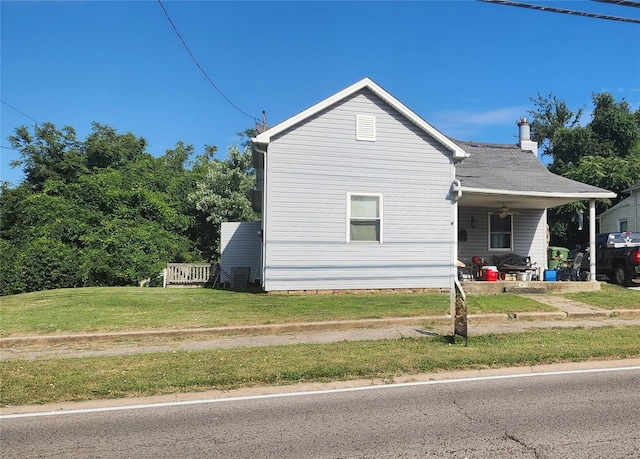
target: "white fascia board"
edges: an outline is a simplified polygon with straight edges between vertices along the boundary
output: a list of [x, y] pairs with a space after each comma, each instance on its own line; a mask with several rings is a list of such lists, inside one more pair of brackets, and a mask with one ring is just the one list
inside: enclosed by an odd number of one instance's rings
[[300, 122], [364, 88], [368, 88], [378, 96], [394, 108], [453, 153], [453, 159], [461, 159], [469, 157], [469, 154], [432, 126], [369, 78], [365, 78], [295, 115], [271, 128], [252, 139], [253, 142], [268, 144], [272, 137]]
[[371, 80], [366, 78], [358, 82], [329, 97], [314, 105], [291, 117], [269, 129], [255, 137], [252, 141], [260, 143], [268, 144], [272, 137], [313, 115], [323, 110], [342, 99], [366, 86]]
[[471, 156], [460, 147], [406, 106], [390, 94], [375, 83], [367, 78], [370, 83], [368, 86], [373, 92], [415, 124], [453, 153], [454, 159], [463, 159]]
[[463, 186], [459, 188], [464, 193], [474, 193], [488, 195], [505, 195], [526, 197], [563, 198], [576, 198], [577, 200], [596, 199], [609, 199], [617, 197], [617, 194], [609, 191], [595, 192], [560, 193], [554, 192], [523, 191], [515, 190], [486, 189], [466, 187]]

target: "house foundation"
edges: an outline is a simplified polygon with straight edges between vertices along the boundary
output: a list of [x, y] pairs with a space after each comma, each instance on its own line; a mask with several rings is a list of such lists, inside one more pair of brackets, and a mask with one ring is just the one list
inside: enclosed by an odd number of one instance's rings
[[[521, 294], [526, 293], [540, 294], [551, 293], [567, 293], [591, 291], [599, 291], [601, 287], [601, 282], [582, 282], [560, 281], [556, 282], [534, 281], [523, 282], [519, 281], [498, 281], [494, 282], [476, 281], [470, 281], [461, 283], [466, 295], [481, 295], [507, 293]], [[360, 295], [377, 294], [429, 294], [450, 293], [449, 289], [443, 288], [436, 289], [432, 288], [416, 288], [412, 289], [345, 289], [323, 290], [282, 290], [265, 292], [271, 295], [327, 295], [350, 294]]]

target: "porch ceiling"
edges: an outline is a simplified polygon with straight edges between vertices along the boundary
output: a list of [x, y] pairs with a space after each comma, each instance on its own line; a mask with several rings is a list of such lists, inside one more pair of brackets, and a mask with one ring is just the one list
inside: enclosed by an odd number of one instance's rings
[[554, 196], [542, 194], [525, 195], [509, 193], [503, 193], [491, 192], [483, 193], [463, 191], [462, 195], [458, 202], [460, 207], [498, 208], [505, 205], [513, 209], [546, 209], [578, 201], [593, 199], [598, 199], [594, 197], [581, 195], [578, 196], [574, 195], [556, 195]]

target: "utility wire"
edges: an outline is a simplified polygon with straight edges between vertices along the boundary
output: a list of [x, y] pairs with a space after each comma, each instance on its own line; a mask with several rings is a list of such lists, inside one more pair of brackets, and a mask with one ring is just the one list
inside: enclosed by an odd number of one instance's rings
[[604, 3], [613, 4], [621, 6], [632, 7], [640, 8], [640, 2], [631, 1], [627, 0], [592, 0], [594, 1]]
[[30, 116], [13, 106], [1, 99], [0, 98], [0, 102], [1, 102], [17, 112], [28, 118], [33, 121], [37, 124], [39, 124], [39, 122]]
[[[595, 13], [585, 12], [567, 9], [537, 5], [526, 3], [504, 0], [477, 0], [482, 2], [491, 3], [509, 6], [513, 6], [538, 10], [559, 13], [602, 19], [619, 21], [640, 24], [640, 19], [624, 17], [606, 15]], [[634, 4], [632, 5], [623, 5], [626, 6], [638, 6], [633, 2], [624, 2]], [[622, 2], [611, 1], [605, 3], [617, 3], [622, 4]]]
[[258, 121], [256, 117], [250, 115], [242, 110], [231, 101], [216, 85], [210, 78], [198, 62], [194, 56], [172, 20], [161, 1], [162, 0], [157, 0], [164, 13], [172, 27], [174, 31], [179, 38], [191, 58], [198, 68], [200, 70], [207, 80], [226, 101], [239, 112], [257, 122]]

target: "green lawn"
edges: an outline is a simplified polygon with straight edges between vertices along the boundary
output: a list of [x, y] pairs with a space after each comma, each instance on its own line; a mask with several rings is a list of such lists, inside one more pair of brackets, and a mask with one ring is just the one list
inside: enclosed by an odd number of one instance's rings
[[[154, 329], [159, 328], [168, 329], [343, 320], [450, 314], [449, 294], [384, 294], [294, 295], [275, 295], [207, 289], [179, 289], [110, 287], [95, 288], [63, 289], [0, 297], [0, 336], [23, 334], [37, 334]], [[506, 294], [468, 297], [469, 313], [484, 313], [488, 312], [509, 313], [532, 311], [551, 311], [555, 309], [534, 301]]]
[[[466, 347], [449, 344], [444, 337], [407, 338], [392, 340], [330, 343], [186, 352], [182, 351], [122, 356], [20, 360], [0, 361], [0, 402], [1, 406], [112, 398], [269, 385], [294, 384], [298, 382], [378, 378], [390, 380], [401, 374], [526, 365], [584, 360], [640, 357], [640, 327], [604, 327], [592, 328], [563, 328], [516, 333], [473, 336]], [[204, 289], [119, 288], [84, 288], [38, 292], [0, 298], [0, 328], [2, 336], [36, 333], [64, 333], [163, 328], [180, 328], [434, 315], [449, 314], [449, 294], [329, 295], [272, 295]], [[469, 295], [469, 313], [549, 311], [555, 308], [514, 295]], [[567, 295], [603, 307], [618, 309], [638, 306], [639, 292], [604, 285], [602, 291]]]
[[640, 309], [640, 291], [631, 290], [620, 286], [609, 284], [602, 284], [602, 290], [593, 292], [580, 292], [563, 294], [562, 296], [605, 309], [613, 310], [622, 309]]
[[469, 314], [492, 313], [500, 313], [511, 314], [521, 312], [549, 312], [558, 311], [554, 307], [526, 298], [511, 294], [499, 294], [497, 295], [467, 295], [467, 305]]

